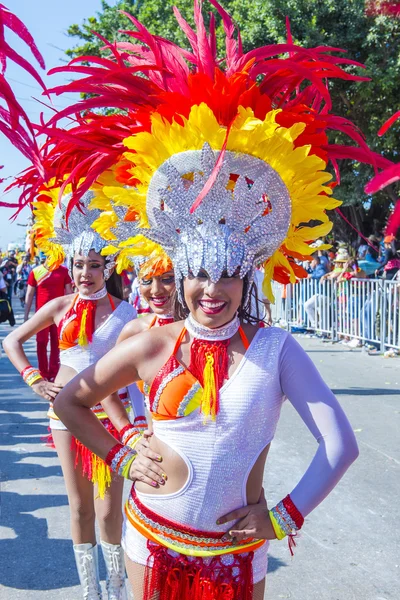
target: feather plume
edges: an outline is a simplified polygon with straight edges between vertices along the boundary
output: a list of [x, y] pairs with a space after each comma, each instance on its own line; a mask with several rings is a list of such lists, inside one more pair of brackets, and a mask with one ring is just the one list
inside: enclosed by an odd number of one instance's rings
[[[48, 95], [46, 87], [42, 79], [33, 66], [6, 42], [5, 33], [6, 28], [12, 31], [26, 44], [41, 67], [45, 68], [44, 61], [31, 35], [22, 21], [2, 4], [0, 4], [0, 63], [1, 67], [0, 78], [0, 97], [5, 101], [5, 107], [0, 107], [0, 133], [6, 137], [33, 165], [34, 176], [38, 181], [43, 182], [45, 177], [42, 153], [38, 145], [35, 134], [34, 127], [25, 111], [16, 98], [12, 88], [6, 78], [7, 60], [13, 61], [26, 71], [37, 81], [44, 91]], [[19, 202], [10, 204], [5, 201], [0, 201], [0, 206], [9, 206], [20, 209], [21, 201], [24, 205], [29, 194], [24, 183]], [[6, 190], [13, 188], [12, 183]], [[29, 176], [33, 175], [30, 171]]]
[[[107, 56], [99, 57], [84, 56], [71, 60], [69, 64], [53, 69], [50, 73], [64, 73], [75, 76], [74, 80], [49, 90], [56, 95], [79, 93], [91, 96], [76, 102], [54, 115], [47, 124], [38, 125], [34, 132], [46, 136], [42, 157], [47, 178], [54, 177], [62, 193], [67, 186], [71, 186], [72, 192], [68, 214], [87, 190], [98, 184], [104, 173], [111, 173], [118, 185], [137, 185], [129, 168], [135, 155], [124, 147], [124, 138], [151, 131], [154, 114], [170, 123], [183, 124], [194, 107], [206, 103], [224, 131], [224, 140], [228, 141], [230, 127], [243, 109], [251, 111], [256, 118], [263, 120], [272, 109], [277, 109], [276, 122], [283, 127], [291, 127], [300, 122], [305, 127], [294, 142], [295, 149], [307, 146], [309, 155], [315, 155], [327, 163], [330, 159], [339, 178], [338, 161], [344, 158], [370, 163], [376, 170], [391, 167], [392, 163], [370, 150], [360, 130], [351, 122], [333, 114], [329, 86], [336, 79], [362, 83], [369, 78], [348, 71], [347, 67], [364, 68], [360, 63], [344, 56], [344, 50], [334, 47], [303, 48], [294, 43], [287, 20], [287, 43], [269, 45], [244, 53], [239, 30], [231, 17], [217, 0], [209, 0], [223, 24], [225, 40], [225, 56], [217, 57], [215, 13], [211, 14], [209, 28], [203, 22], [203, 0], [194, 0], [194, 29], [189, 25], [175, 7], [174, 14], [190, 45], [189, 51], [170, 41], [154, 35], [134, 17], [124, 12], [133, 25], [133, 31], [124, 31], [130, 40], [118, 43], [109, 42], [100, 36]], [[29, 202], [40, 187], [40, 177], [28, 170], [19, 181], [22, 191], [20, 206]], [[214, 170], [194, 206], [199, 206], [216, 178], [223, 154], [223, 147]], [[347, 136], [351, 145], [330, 144], [327, 135], [328, 130], [339, 131]], [[94, 111], [106, 108], [119, 109], [119, 115], [98, 115]], [[66, 117], [71, 119], [67, 129], [62, 121]]]
[[[365, 192], [368, 194], [373, 194], [400, 180], [400, 163], [396, 164], [392, 164], [390, 163], [365, 186]], [[386, 232], [387, 235], [396, 235], [400, 225], [400, 198], [396, 204], [393, 212], [388, 221]], [[383, 125], [378, 132], [378, 136], [382, 136], [400, 117], [400, 111], [396, 111]]]

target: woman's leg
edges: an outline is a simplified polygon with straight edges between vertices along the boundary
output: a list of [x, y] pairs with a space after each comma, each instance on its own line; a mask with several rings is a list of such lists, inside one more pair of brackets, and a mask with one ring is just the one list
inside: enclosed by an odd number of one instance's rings
[[54, 441], [61, 465], [66, 486], [70, 511], [71, 527], [71, 535], [74, 544], [80, 544], [91, 543], [94, 547], [96, 543], [95, 530], [95, 514], [93, 496], [93, 484], [83, 475], [79, 463], [75, 469], [75, 453], [71, 449], [72, 436], [68, 431], [52, 429], [52, 432]]
[[[143, 600], [144, 591], [145, 571], [146, 567], [130, 560], [125, 553], [125, 564], [128, 577], [130, 583], [132, 588], [134, 600]], [[157, 600], [157, 594], [150, 600]]]
[[121, 539], [123, 518], [122, 505], [122, 500], [124, 480], [123, 478], [113, 474], [111, 485], [107, 490], [104, 499], [98, 498], [97, 488], [95, 485], [94, 496], [95, 498], [94, 503], [96, 516], [100, 531], [101, 540], [111, 544], [121, 544]]
[[123, 520], [122, 507], [122, 499], [124, 479], [113, 474], [111, 485], [107, 490], [104, 499], [97, 498], [98, 492], [95, 486], [95, 509], [100, 531], [102, 550], [107, 572], [106, 589], [107, 587], [108, 598], [117, 598], [121, 600], [127, 600], [127, 595], [125, 581], [126, 578], [124, 560], [124, 553], [121, 545], [122, 525]]
[[264, 600], [265, 588], [266, 581], [265, 579], [261, 581], [254, 585], [253, 596], [253, 600]]
[[98, 565], [98, 549], [96, 545], [95, 526], [95, 516], [93, 494], [93, 485], [82, 473], [82, 469], [80, 463], [75, 469], [75, 453], [71, 448], [72, 436], [68, 431], [52, 429], [53, 438], [61, 464], [66, 486], [70, 511], [71, 527], [71, 532], [76, 563], [84, 598], [96, 599], [100, 600], [102, 596], [100, 584]]

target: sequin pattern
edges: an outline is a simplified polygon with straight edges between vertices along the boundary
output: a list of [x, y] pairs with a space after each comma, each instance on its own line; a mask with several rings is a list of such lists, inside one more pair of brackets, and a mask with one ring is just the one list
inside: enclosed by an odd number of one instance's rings
[[[190, 151], [174, 154], [157, 169], [150, 182], [147, 197], [147, 210], [150, 226], [146, 231], [146, 236], [160, 244], [172, 259], [178, 280], [187, 276], [190, 270], [196, 277], [202, 267], [206, 270], [213, 282], [218, 281], [225, 269], [230, 276], [239, 268], [241, 277], [252, 277], [254, 266], [270, 257], [286, 238], [291, 218], [291, 200], [286, 186], [277, 172], [268, 164], [254, 156], [226, 151], [222, 167], [212, 187], [195, 212], [191, 214], [190, 209], [212, 172], [219, 154], [206, 143], [201, 150]], [[233, 192], [230, 180], [232, 174], [238, 174]], [[191, 181], [187, 178], [187, 174], [193, 174]], [[268, 207], [264, 201], [268, 198]]]
[[[109, 243], [98, 234], [91, 226], [101, 215], [102, 211], [96, 209], [88, 210], [87, 208], [95, 196], [93, 192], [89, 191], [82, 196], [80, 209], [76, 208], [70, 213], [67, 226], [66, 215], [66, 209], [71, 199], [72, 194], [67, 194], [62, 198], [61, 205], [56, 207], [54, 218], [54, 227], [55, 237], [49, 240], [61, 245], [69, 263], [76, 253], [87, 257], [92, 248], [96, 253], [100, 253], [103, 248]], [[115, 264], [115, 255], [106, 256], [106, 270], [109, 271]]]
[[184, 397], [180, 404], [177, 412], [177, 416], [179, 417], [183, 417], [189, 404], [196, 394], [202, 389], [200, 383], [196, 382], [189, 391]]
[[159, 401], [162, 393], [169, 383], [176, 377], [180, 374], [184, 372], [183, 366], [179, 365], [171, 372], [167, 374], [159, 385], [157, 391], [152, 400], [151, 404], [151, 408], [152, 412], [157, 412], [158, 408]]
[[190, 462], [193, 469], [193, 477], [189, 486], [182, 491], [166, 496], [143, 495], [137, 491], [138, 498], [145, 506], [164, 517], [204, 531], [226, 531], [229, 525], [216, 525], [217, 517], [246, 504], [246, 482], [251, 467], [266, 445], [273, 439], [283, 400], [279, 376], [279, 352], [288, 333], [278, 328], [265, 328], [258, 331], [242, 361], [233, 375], [221, 388], [219, 413], [215, 422], [209, 422], [205, 428], [199, 408], [181, 419], [153, 420], [154, 434], [161, 440], [170, 445]]
[[221, 341], [231, 339], [238, 331], [240, 327], [240, 320], [236, 315], [230, 322], [220, 327], [212, 329], [199, 324], [190, 313], [185, 321], [185, 326], [190, 335], [198, 339], [209, 341]]
[[101, 326], [97, 328], [94, 333], [92, 341], [86, 348], [77, 345], [69, 349], [60, 352], [60, 363], [64, 365], [72, 368], [78, 373], [97, 361], [115, 346], [118, 337], [124, 325], [133, 319], [135, 312], [133, 307], [126, 302], [121, 302], [115, 310]]

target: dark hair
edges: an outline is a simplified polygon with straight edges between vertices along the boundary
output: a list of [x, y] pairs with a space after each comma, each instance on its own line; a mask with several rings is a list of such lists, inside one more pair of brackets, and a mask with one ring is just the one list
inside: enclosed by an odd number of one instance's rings
[[[243, 294], [241, 304], [238, 310], [238, 315], [241, 321], [248, 323], [252, 325], [258, 325], [264, 322], [264, 320], [261, 316], [259, 310], [259, 300], [257, 287], [254, 281], [252, 283], [248, 295], [247, 302], [246, 299], [248, 287], [248, 280], [247, 275], [244, 279]], [[254, 305], [256, 314], [254, 316], [252, 309]]]
[[117, 298], [124, 301], [123, 290], [122, 276], [113, 271], [110, 277], [106, 282], [106, 288], [108, 293]]
[[[252, 282], [247, 300], [246, 299], [248, 287], [248, 278], [246, 275], [243, 280], [243, 291], [241, 303], [238, 310], [238, 315], [241, 321], [254, 325], [257, 325], [264, 321], [259, 312], [259, 302], [257, 288], [255, 282]], [[175, 294], [173, 305], [174, 318], [177, 321], [186, 319], [190, 312], [184, 299], [184, 295], [183, 278], [179, 282], [181, 298], [182, 298], [182, 304], [179, 300], [177, 291]], [[256, 315], [252, 315], [252, 301], [254, 301], [254, 305], [256, 308]]]

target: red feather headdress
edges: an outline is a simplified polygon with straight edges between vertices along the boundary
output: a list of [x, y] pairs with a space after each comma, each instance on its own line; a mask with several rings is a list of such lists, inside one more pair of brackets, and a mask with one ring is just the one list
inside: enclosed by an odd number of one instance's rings
[[[5, 34], [7, 28], [15, 33], [29, 48], [32, 54], [42, 68], [45, 68], [44, 61], [31, 35], [21, 20], [0, 3], [0, 98], [5, 102], [5, 107], [0, 107], [0, 133], [6, 136], [15, 147], [27, 158], [31, 161], [36, 176], [43, 181], [45, 177], [45, 173], [40, 150], [35, 137], [34, 129], [25, 111], [17, 99], [5, 76], [7, 65], [7, 60], [11, 60], [21, 67], [35, 79], [47, 95], [45, 84], [41, 77], [31, 64], [13, 49], [6, 41]], [[19, 207], [25, 203], [25, 193], [22, 191], [19, 203], [10, 206]], [[11, 205], [0, 201], [0, 206], [9, 206]]]
[[[366, 194], [373, 194], [400, 180], [400, 164], [393, 164], [386, 168], [378, 174], [366, 185], [365, 190]], [[386, 230], [386, 235], [395, 235], [400, 227], [400, 198], [396, 204], [394, 210], [389, 219]], [[400, 111], [398, 111], [387, 120], [378, 132], [379, 137], [380, 136], [384, 135], [389, 128], [400, 118]]]
[[[113, 43], [103, 40], [110, 55], [106, 58], [83, 56], [72, 60], [68, 65], [53, 69], [50, 73], [60, 72], [80, 75], [76, 80], [50, 90], [55, 95], [74, 92], [90, 94], [88, 98], [77, 102], [54, 115], [47, 127], [42, 129], [54, 146], [49, 156], [51, 166], [64, 176], [68, 160], [64, 155], [78, 153], [70, 162], [66, 184], [71, 184], [76, 191], [72, 203], [78, 203], [81, 196], [106, 169], [110, 168], [123, 153], [122, 141], [128, 128], [132, 134], [151, 130], [151, 114], [157, 113], [170, 121], [187, 118], [192, 107], [205, 102], [211, 109], [221, 125], [227, 127], [237, 115], [240, 105], [251, 108], [257, 118], [263, 119], [271, 108], [281, 109], [276, 121], [285, 128], [298, 121], [305, 124], [305, 131], [296, 141], [296, 145], [310, 144], [312, 153], [332, 162], [338, 178], [337, 160], [344, 158], [373, 164], [375, 168], [391, 166], [390, 162], [370, 150], [361, 131], [350, 121], [331, 113], [332, 106], [328, 85], [330, 80], [367, 81], [369, 79], [350, 73], [343, 68], [349, 66], [364, 67], [359, 63], [342, 56], [344, 49], [329, 47], [303, 48], [293, 44], [288, 30], [288, 43], [265, 46], [244, 53], [239, 30], [229, 15], [216, 0], [209, 0], [222, 19], [225, 32], [226, 53], [222, 59], [217, 56], [215, 15], [211, 13], [209, 29], [205, 25], [199, 0], [194, 0], [195, 29], [191, 28], [175, 7], [174, 12], [180, 26], [188, 38], [191, 50], [182, 49], [171, 41], [151, 34], [137, 19], [125, 13], [137, 30], [122, 32], [132, 38], [132, 42]], [[355, 143], [346, 146], [329, 143], [327, 136], [329, 130], [341, 131]], [[89, 117], [93, 110], [115, 108], [122, 112], [114, 117]], [[66, 115], [78, 120], [67, 130], [56, 126]], [[105, 127], [103, 140], [99, 139], [99, 129]]]
[[377, 16], [381, 15], [391, 17], [400, 18], [400, 2], [389, 0], [370, 0], [366, 2], [366, 7], [365, 11], [368, 16]]
[[[339, 180], [338, 160], [345, 158], [372, 164], [376, 170], [392, 167], [392, 162], [370, 150], [361, 131], [352, 122], [333, 113], [328, 84], [336, 79], [361, 82], [369, 79], [346, 71], [347, 66], [364, 68], [360, 63], [344, 57], [342, 49], [331, 47], [303, 48], [293, 43], [289, 28], [287, 43], [269, 45], [244, 53], [239, 29], [229, 15], [216, 0], [209, 0], [222, 20], [225, 33], [225, 56], [217, 57], [215, 14], [211, 12], [208, 29], [203, 18], [201, 0], [194, 0], [195, 29], [189, 25], [175, 7], [174, 12], [180, 26], [186, 35], [190, 49], [181, 48], [169, 40], [153, 35], [133, 16], [127, 15], [136, 29], [124, 32], [132, 41], [112, 43], [102, 38], [108, 57], [83, 56], [51, 71], [78, 75], [76, 80], [50, 90], [54, 94], [85, 93], [88, 97], [55, 114], [48, 124], [36, 128], [47, 137], [40, 156], [47, 183], [59, 189], [61, 196], [66, 188], [73, 190], [67, 216], [88, 189], [98, 189], [100, 197], [96, 206], [110, 213], [110, 229], [114, 225], [111, 200], [121, 195], [120, 204], [137, 214], [142, 224], [146, 224], [146, 210], [141, 198], [126, 199], [125, 190], [141, 187], [143, 171], [135, 165], [135, 143], [127, 144], [126, 140], [144, 139], [143, 135], [152, 133], [157, 123], [182, 130], [198, 109], [205, 106], [224, 136], [218, 143], [219, 158], [193, 205], [191, 210], [198, 208], [217, 180], [226, 152], [230, 151], [238, 124], [252, 113], [255, 122], [265, 122], [270, 117], [282, 136], [289, 130], [292, 151], [301, 150], [323, 162], [325, 168], [330, 161]], [[318, 188], [315, 212], [298, 203], [296, 217], [292, 230], [293, 236], [281, 246], [280, 262], [275, 264], [274, 274], [282, 283], [300, 273], [293, 259], [302, 257], [307, 251], [306, 241], [311, 241], [319, 228], [305, 228], [304, 223], [311, 219], [318, 220], [325, 226], [317, 232], [323, 236], [327, 219], [324, 211], [336, 205], [326, 199], [331, 192], [330, 185]], [[31, 202], [40, 191], [44, 179], [36, 167], [27, 171], [14, 184], [23, 188], [19, 208]], [[329, 130], [343, 132], [350, 141], [349, 145], [330, 144], [328, 138]], [[97, 109], [117, 109], [119, 114], [103, 115], [95, 114]], [[67, 116], [72, 124], [66, 129], [60, 122]]]

